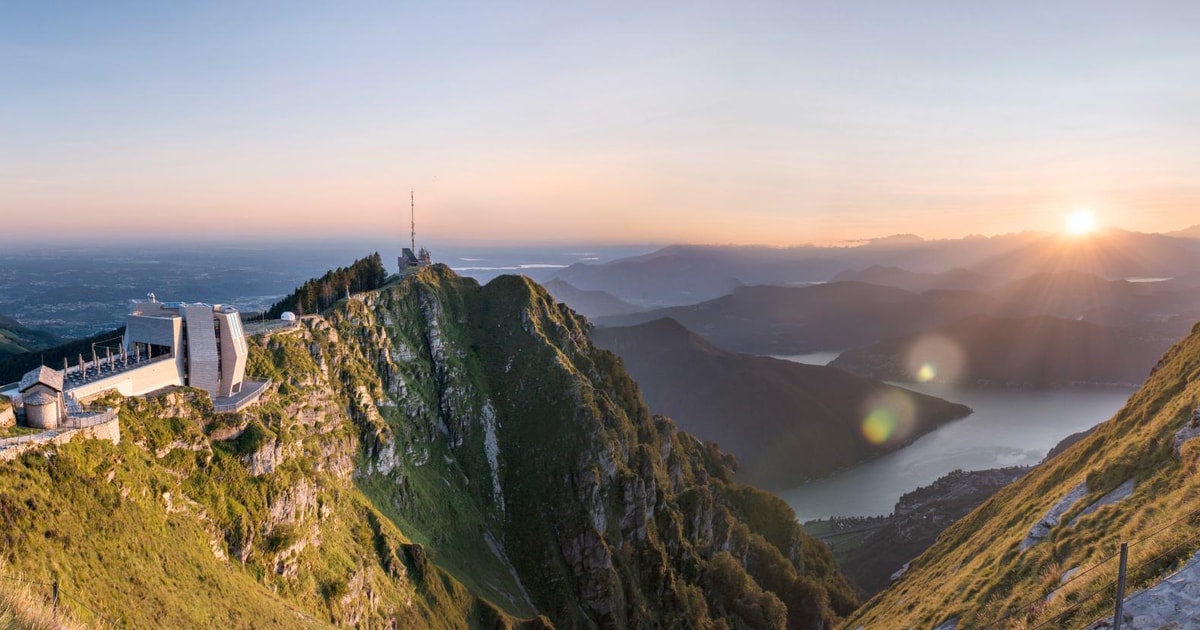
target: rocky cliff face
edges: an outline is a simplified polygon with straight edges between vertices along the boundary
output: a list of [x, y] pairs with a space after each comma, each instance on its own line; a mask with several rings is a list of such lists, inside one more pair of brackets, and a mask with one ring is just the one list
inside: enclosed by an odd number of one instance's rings
[[801, 533], [788, 506], [772, 496], [732, 482], [728, 457], [650, 415], [618, 359], [587, 341], [587, 324], [528, 280], [506, 276], [483, 287], [437, 266], [378, 291], [355, 297], [289, 331], [253, 341], [249, 371], [275, 383], [261, 405], [238, 414], [213, 414], [205, 396], [189, 390], [122, 403], [122, 444], [80, 443], [26, 456], [0, 467], [0, 531], [9, 564], [32, 577], [64, 576], [69, 591], [89, 593], [88, 606], [130, 625], [296, 627], [332, 624], [380, 627], [647, 627], [828, 627], [858, 603], [824, 547]]
[[341, 343], [313, 346], [320, 359], [342, 374], [357, 374], [352, 414], [364, 429], [364, 459], [357, 482], [409, 535], [428, 544], [452, 573], [516, 614], [540, 613], [569, 626], [637, 627], [662, 623], [696, 623], [723, 618], [753, 626], [821, 627], [854, 607], [853, 597], [823, 547], [804, 536], [780, 500], [732, 482], [728, 459], [721, 453], [676, 430], [668, 419], [650, 416], [634, 384], [614, 356], [590, 345], [586, 323], [526, 278], [501, 277], [483, 287], [436, 267], [401, 285], [351, 303], [330, 317], [329, 324]]

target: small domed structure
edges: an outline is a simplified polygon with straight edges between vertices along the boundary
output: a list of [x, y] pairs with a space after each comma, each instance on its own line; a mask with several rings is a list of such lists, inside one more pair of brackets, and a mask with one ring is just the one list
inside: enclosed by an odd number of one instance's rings
[[282, 321], [289, 322], [294, 322], [298, 319], [294, 312], [286, 311], [282, 313], [280, 318]]
[[27, 397], [23, 401], [25, 412], [25, 422], [28, 427], [44, 429], [55, 429], [59, 426], [60, 416], [59, 401], [57, 397], [43, 391], [38, 391]]
[[54, 429], [58, 427], [63, 417], [62, 393], [63, 389], [63, 373], [44, 366], [40, 366], [26, 374], [19, 383], [19, 389], [25, 414], [25, 424], [31, 428]]

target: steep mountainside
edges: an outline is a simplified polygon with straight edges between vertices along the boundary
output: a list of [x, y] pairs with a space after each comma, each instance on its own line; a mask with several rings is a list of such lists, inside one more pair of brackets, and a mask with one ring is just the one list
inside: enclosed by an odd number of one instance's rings
[[[1114, 555], [1122, 541], [1129, 542], [1130, 596], [1187, 560], [1200, 545], [1200, 474], [1200, 441], [1192, 439], [1200, 435], [1200, 329], [1197, 325], [1190, 336], [1168, 350], [1146, 383], [1111, 420], [999, 493], [942, 533], [937, 543], [912, 563], [901, 579], [872, 600], [846, 624], [851, 628], [934, 627], [952, 620], [961, 628], [995, 624], [999, 627], [1080, 627], [1112, 610], [1116, 561]], [[1200, 610], [1185, 608], [1177, 612], [1186, 620], [1200, 618]]]
[[[637, 380], [651, 410], [671, 416], [681, 428], [705, 440], [712, 440], [739, 458], [739, 479], [769, 487], [793, 487], [802, 479], [821, 476], [901, 446], [945, 422], [969, 415], [970, 408], [856, 376], [838, 369], [721, 351], [673, 320], [665, 319], [636, 326], [598, 329], [591, 334], [596, 344], [617, 353], [632, 376]], [[893, 404], [910, 412], [909, 425], [880, 444], [864, 438], [863, 423], [875, 407]]]
[[61, 342], [55, 335], [42, 331], [29, 328], [11, 318], [0, 315], [0, 360], [15, 355], [43, 348], [49, 347]]
[[438, 265], [395, 284], [339, 302], [326, 315], [254, 343], [250, 371], [274, 382], [264, 404], [240, 414], [212, 414], [205, 399], [188, 390], [122, 404], [122, 443], [79, 442], [0, 464], [0, 534], [11, 568], [44, 579], [52, 572], [102, 614], [130, 625], [269, 627], [341, 625], [412, 627], [505, 627], [521, 620], [564, 627], [826, 627], [858, 603], [825, 547], [803, 534], [782, 500], [732, 481], [728, 458], [649, 413], [615, 355], [592, 347], [583, 321], [526, 278], [501, 277], [483, 287]]
[[[892, 339], [842, 353], [830, 365], [870, 378], [898, 381], [915, 381], [922, 365], [934, 366], [937, 373], [929, 380], [991, 385], [1044, 387], [1077, 384], [1140, 384], [1174, 339], [1160, 335], [1097, 325], [1088, 322], [1048, 317], [1000, 318], [980, 315], [925, 333]], [[947, 343], [958, 351], [954, 357], [947, 356]], [[940, 341], [930, 343], [931, 334]]]

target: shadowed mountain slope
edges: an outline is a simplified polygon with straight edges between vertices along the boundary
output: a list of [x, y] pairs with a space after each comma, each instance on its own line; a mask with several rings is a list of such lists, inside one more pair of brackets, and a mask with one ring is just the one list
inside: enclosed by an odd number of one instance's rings
[[[837, 369], [722, 351], [668, 318], [631, 327], [597, 329], [592, 332], [593, 342], [618, 354], [639, 385], [651, 409], [672, 416], [682, 429], [716, 443], [739, 458], [739, 479], [770, 487], [792, 487], [803, 479], [820, 476], [899, 447], [941, 424], [970, 414], [970, 408], [856, 376]], [[902, 397], [912, 405], [912, 423], [906, 434], [878, 445], [864, 438], [861, 424], [873, 407], [892, 397]]]
[[[1081, 321], [1049, 317], [1001, 318], [978, 315], [922, 334], [910, 335], [843, 352], [831, 365], [866, 377], [894, 381], [917, 381], [920, 367], [926, 364], [934, 369], [926, 380], [987, 385], [1044, 387], [1085, 384], [1140, 384], [1174, 339], [1164, 335], [1108, 327]], [[957, 351], [951, 357], [947, 345]]]
[[643, 310], [607, 292], [598, 290], [582, 290], [561, 279], [556, 279], [543, 284], [544, 288], [548, 291], [558, 300], [589, 319], [608, 316], [621, 315], [637, 312]]
[[963, 291], [936, 291], [918, 294], [895, 288], [857, 282], [839, 282], [800, 288], [769, 286], [744, 287], [727, 296], [695, 305], [662, 309], [625, 316], [599, 319], [598, 323], [607, 326], [632, 325], [666, 317], [674, 319], [717, 346], [728, 350], [758, 354], [796, 354], [826, 350], [840, 350], [931, 328], [989, 310], [990, 302], [981, 294]]

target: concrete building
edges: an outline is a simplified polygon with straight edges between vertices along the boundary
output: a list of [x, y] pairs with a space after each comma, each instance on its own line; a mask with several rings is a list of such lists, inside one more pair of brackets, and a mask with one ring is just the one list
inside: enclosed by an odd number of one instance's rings
[[[56, 416], [60, 424], [66, 418], [80, 414], [83, 403], [110, 392], [128, 396], [139, 396], [174, 386], [191, 386], [206, 390], [213, 399], [214, 409], [219, 412], [237, 411], [257, 401], [269, 383], [244, 380], [249, 347], [239, 314], [235, 309], [213, 305], [158, 302], [151, 293], [147, 300], [134, 301], [126, 323], [126, 332], [119, 350], [107, 349], [102, 357], [94, 350], [89, 360], [80, 355], [77, 365], [65, 361], [61, 371], [43, 367], [28, 374], [20, 383], [2, 387], [0, 393], [12, 400], [13, 408], [47, 428]], [[38, 383], [47, 386], [37, 390], [47, 395], [37, 397], [32, 386]], [[58, 403], [52, 406], [50, 399], [56, 390]], [[28, 393], [23, 390], [27, 380], [32, 387]]]
[[20, 382], [0, 387], [0, 396], [12, 402], [1, 409], [9, 416], [23, 417], [26, 426], [47, 430], [34, 438], [0, 439], [0, 461], [14, 457], [25, 449], [47, 442], [64, 443], [76, 434], [119, 442], [119, 421], [115, 409], [87, 410], [84, 403], [112, 391], [127, 396], [142, 395], [173, 386], [192, 386], [209, 392], [215, 412], [236, 412], [257, 401], [270, 382], [244, 380], [249, 348], [238, 311], [213, 305], [159, 302], [151, 293], [145, 301], [134, 301], [127, 319], [126, 332], [118, 355], [110, 347], [101, 358], [94, 348], [90, 362], [80, 356], [77, 366], [64, 361], [63, 371], [42, 366], [27, 373]]
[[239, 313], [232, 308], [202, 304], [158, 302], [152, 293], [146, 301], [135, 301], [127, 320], [123, 349], [126, 354], [150, 361], [172, 359], [176, 369], [172, 379], [165, 369], [157, 380], [170, 381], [153, 388], [153, 383], [134, 384], [126, 395], [135, 395], [170, 385], [186, 385], [206, 390], [214, 398], [234, 396], [242, 391], [248, 348]]

